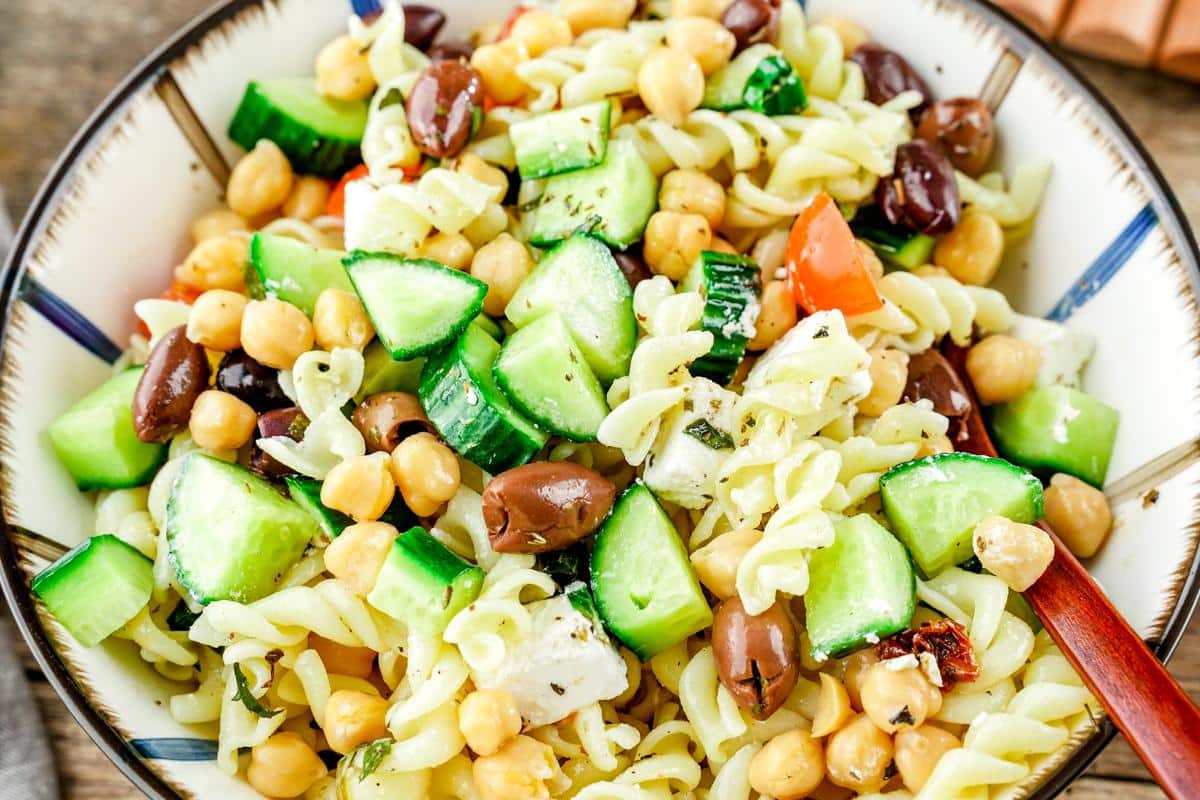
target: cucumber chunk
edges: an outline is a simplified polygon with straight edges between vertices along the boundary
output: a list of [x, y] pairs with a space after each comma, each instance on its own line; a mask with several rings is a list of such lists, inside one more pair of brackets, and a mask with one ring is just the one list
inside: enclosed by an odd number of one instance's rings
[[513, 125], [509, 129], [519, 173], [523, 180], [537, 179], [575, 171], [601, 164], [606, 157], [612, 109], [611, 100], [605, 100], [539, 115]]
[[312, 316], [317, 298], [326, 288], [354, 291], [342, 263], [347, 254], [338, 250], [319, 248], [289, 237], [257, 233], [252, 237], [249, 250], [251, 263], [257, 275], [263, 292], [298, 307], [308, 316]]
[[866, 242], [883, 261], [901, 268], [911, 270], [928, 263], [937, 241], [932, 237], [912, 231], [908, 229], [888, 224], [881, 214], [863, 214], [851, 222], [851, 230], [857, 238]]
[[341, 512], [326, 507], [320, 500], [322, 482], [314, 479], [296, 476], [286, 476], [285, 481], [290, 497], [296, 504], [309, 513], [320, 527], [326, 539], [330, 541], [338, 537], [345, 528], [354, 524], [354, 520]]
[[1119, 423], [1119, 411], [1078, 390], [1064, 386], [1038, 386], [1013, 401], [995, 408], [992, 425], [999, 450], [1019, 464], [1038, 471], [1068, 473], [1101, 489], [1106, 477]]
[[428, 636], [440, 636], [451, 618], [477, 598], [482, 588], [484, 573], [445, 547], [422, 528], [414, 527], [396, 538], [373, 589], [366, 599], [372, 606], [402, 622], [411, 630]]
[[546, 314], [558, 311], [592, 371], [602, 383], [608, 384], [627, 373], [637, 338], [637, 324], [633, 309], [632, 292], [611, 251], [598, 240], [583, 234], [575, 234], [548, 253], [520, 286], [505, 310], [507, 318], [520, 329]]
[[94, 646], [133, 619], [149, 602], [154, 585], [153, 564], [145, 555], [112, 534], [102, 534], [86, 540], [38, 574], [32, 581], [32, 590], [43, 602], [51, 613], [79, 643], [86, 647]]
[[201, 604], [224, 599], [248, 604], [274, 591], [278, 580], [300, 557], [309, 542], [322, 534], [319, 525], [310, 513], [280, 494], [271, 484], [247, 470], [197, 452], [186, 457], [175, 480], [168, 503], [165, 527], [170, 550], [169, 556], [181, 585]]
[[713, 334], [714, 344], [710, 352], [694, 362], [691, 368], [692, 374], [723, 384], [728, 382], [744, 357], [747, 345], [754, 336], [760, 309], [761, 278], [759, 266], [748, 257], [711, 251], [702, 251], [682, 288], [697, 290], [706, 298], [701, 328]]
[[596, 537], [591, 566], [591, 585], [597, 606], [608, 630], [645, 661], [712, 624], [713, 616], [682, 542], [672, 523], [650, 490], [638, 481], [623, 494]]
[[916, 606], [916, 582], [909, 556], [901, 542], [868, 514], [861, 514], [838, 522], [835, 527], [836, 536], [833, 546], [813, 551], [809, 558], [810, 584], [804, 598], [806, 621], [813, 659], [822, 661], [874, 643], [908, 628]]
[[609, 412], [604, 392], [572, 338], [560, 315], [551, 312], [518, 331], [504, 343], [494, 369], [496, 382], [515, 407], [542, 429], [575, 441], [594, 441], [599, 427]]
[[459, 336], [479, 313], [488, 290], [488, 285], [466, 274], [427, 259], [408, 259], [389, 253], [369, 253], [357, 251], [343, 261], [344, 265], [381, 341], [395, 360], [409, 360], [441, 349]]
[[514, 408], [496, 385], [493, 375], [493, 368], [501, 346], [478, 326], [470, 325], [452, 347], [429, 358], [422, 373], [419, 395], [423, 409], [440, 434], [460, 455], [489, 472], [495, 473], [525, 463], [545, 445], [548, 435], [537, 428]]
[[384, 345], [376, 339], [369, 344], [364, 352], [364, 377], [358, 393], [355, 398], [355, 403], [361, 403], [364, 398], [381, 392], [398, 391], [415, 394], [419, 388], [420, 376], [424, 363], [424, 358], [401, 361], [394, 360]]
[[763, 43], [748, 48], [709, 78], [701, 105], [703, 108], [724, 111], [749, 109], [770, 115], [786, 115], [798, 113], [806, 108], [808, 101], [802, 81], [795, 70], [779, 50], [770, 44]]
[[499, 324], [484, 313], [481, 313], [475, 317], [472, 324], [477, 325], [490, 336], [498, 342], [503, 342], [505, 338], [505, 331]]
[[313, 79], [278, 79], [250, 83], [230, 124], [229, 137], [248, 151], [261, 139], [270, 139], [285, 153], [297, 172], [333, 178], [341, 175], [360, 161], [360, 146], [368, 115], [367, 101], [343, 102], [334, 101], [320, 95]]
[[47, 428], [47, 435], [55, 453], [81, 490], [122, 488], [137, 486], [147, 483], [164, 460], [166, 452], [166, 444], [141, 442], [133, 427], [132, 400], [143, 371], [137, 368], [114, 375], [98, 388], [71, 406]]
[[530, 243], [540, 247], [550, 246], [565, 239], [577, 230], [589, 228], [592, 234], [613, 247], [623, 249], [639, 240], [657, 205], [657, 179], [633, 142], [618, 139], [609, 142], [605, 160], [597, 166], [548, 178], [542, 194], [525, 213], [524, 221], [528, 228]]
[[947, 453], [901, 464], [888, 471], [880, 480], [883, 509], [897, 536], [907, 546], [923, 576], [933, 577], [947, 567], [967, 561], [973, 556], [972, 536], [975, 526], [987, 516], [1000, 515], [1020, 523], [1035, 523], [1043, 515], [1043, 492], [1041, 483], [1030, 473], [1004, 460], [963, 453]]

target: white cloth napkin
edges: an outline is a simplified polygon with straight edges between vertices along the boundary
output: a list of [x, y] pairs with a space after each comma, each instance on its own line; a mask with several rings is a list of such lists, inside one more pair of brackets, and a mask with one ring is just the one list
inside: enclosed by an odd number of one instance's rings
[[[13, 644], [15, 635], [6, 618], [7, 612], [0, 598], [0, 800], [56, 800], [59, 796], [56, 773], [45, 731], [33, 701], [32, 693], [16, 656]], [[0, 191], [0, 265], [5, 260], [12, 235], [12, 227]]]

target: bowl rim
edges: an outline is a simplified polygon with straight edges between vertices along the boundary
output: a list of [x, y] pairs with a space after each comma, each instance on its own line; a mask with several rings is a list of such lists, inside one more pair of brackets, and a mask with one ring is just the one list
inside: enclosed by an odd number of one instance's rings
[[[65, 148], [39, 188], [19, 227], [0, 275], [0, 358], [3, 354], [25, 259], [44, 221], [52, 215], [91, 146], [101, 140], [110, 121], [137, 92], [222, 25], [250, 9], [271, 5], [274, 0], [223, 0], [191, 20], [134, 67], [90, 115]], [[104, 754], [140, 791], [153, 800], [180, 800], [181, 795], [153, 770], [94, 708], [43, 631], [31, 590], [21, 567], [0, 496], [0, 594], [7, 602], [17, 627], [43, 673], [72, 716]], [[971, 10], [1021, 45], [1025, 53], [1036, 53], [1068, 89], [1092, 108], [1101, 127], [1127, 148], [1131, 163], [1142, 173], [1151, 202], [1160, 208], [1159, 220], [1179, 249], [1193, 294], [1200, 299], [1200, 247], [1175, 193], [1136, 133], [1109, 100], [1059, 51], [1041, 39], [1023, 21], [988, 0], [964, 0]], [[1170, 661], [1200, 603], [1200, 547], [1196, 548], [1178, 598], [1158, 640], [1148, 643], [1161, 661]], [[1107, 717], [1098, 728], [1030, 797], [1034, 800], [1049, 800], [1064, 791], [1096, 758], [1117, 732]]]

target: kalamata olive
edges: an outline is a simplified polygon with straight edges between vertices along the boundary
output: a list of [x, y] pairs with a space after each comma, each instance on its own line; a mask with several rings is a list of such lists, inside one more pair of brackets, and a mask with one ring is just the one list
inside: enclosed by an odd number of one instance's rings
[[969, 395], [953, 367], [940, 352], [933, 348], [910, 356], [907, 381], [902, 397], [904, 402], [915, 402], [919, 400], [928, 400], [932, 402], [935, 411], [947, 417], [960, 417], [970, 412], [972, 407]]
[[132, 405], [133, 423], [138, 438], [144, 442], [163, 442], [187, 427], [192, 408], [197, 398], [208, 386], [210, 366], [203, 346], [192, 342], [186, 337], [186, 326], [179, 326], [163, 336], [151, 351], [135, 392]]
[[262, 411], [289, 406], [294, 402], [286, 396], [279, 385], [277, 371], [260, 363], [240, 349], [228, 352], [219, 364], [216, 380], [216, 388], [234, 395], [245, 402], [257, 411]]
[[248, 466], [251, 470], [269, 478], [281, 478], [294, 472], [257, 447], [256, 439], [285, 436], [296, 441], [301, 440], [308, 425], [309, 421], [298, 408], [290, 407], [268, 411], [259, 415], [255, 440], [252, 444], [248, 462]]
[[493, 478], [483, 493], [483, 517], [492, 547], [496, 552], [537, 554], [563, 549], [594, 531], [606, 517], [615, 499], [616, 489], [612, 482], [590, 469], [569, 462], [537, 462], [511, 469]]
[[918, 113], [926, 108], [931, 99], [931, 94], [925, 83], [905, 58], [899, 54], [876, 44], [868, 42], [860, 46], [849, 56], [850, 60], [859, 65], [864, 75], [868, 98], [872, 103], [882, 104], [902, 93], [910, 90], [919, 92], [924, 100], [913, 111]]
[[424, 153], [435, 158], [447, 158], [455, 155], [463, 149], [471, 136], [474, 119], [483, 98], [483, 87], [481, 77], [470, 65], [457, 61], [439, 61], [426, 68], [417, 78], [410, 93], [406, 107], [410, 129], [417, 147]]
[[933, 145], [923, 140], [914, 140], [900, 146], [895, 155], [894, 174], [881, 180], [876, 188], [875, 201], [889, 222], [895, 225], [902, 225], [924, 234], [937, 235], [947, 233], [957, 225], [961, 213], [958, 186], [954, 170], [946, 156]]
[[799, 672], [798, 648], [795, 627], [784, 608], [777, 602], [760, 615], [752, 616], [746, 611], [739, 597], [735, 595], [721, 602], [716, 611], [712, 632], [714, 654], [720, 679], [739, 704], [759, 720], [765, 719], [781, 707], [795, 685]]
[[436, 435], [436, 430], [426, 415], [417, 396], [401, 392], [386, 392], [368, 396], [354, 411], [350, 420], [364, 437], [368, 452], [384, 452], [391, 453], [402, 440], [416, 433], [427, 432]]
[[436, 43], [429, 49], [427, 54], [431, 60], [435, 62], [444, 60], [455, 61], [463, 60], [469, 61], [475, 49], [471, 43], [466, 41], [449, 41]]
[[984, 171], [991, 156], [995, 142], [995, 124], [990, 110], [978, 99], [964, 97], [938, 101], [925, 111], [916, 130], [916, 137], [934, 144], [945, 154], [955, 168], [972, 177], [976, 177]]
[[614, 251], [613, 256], [631, 288], [635, 288], [639, 283], [654, 276], [645, 263], [639, 248], [638, 250]]
[[753, 45], [766, 42], [774, 42], [778, 34], [781, 12], [781, 0], [733, 0], [721, 16], [721, 24], [734, 35], [736, 42], [736, 52], [738, 53]]
[[446, 22], [446, 15], [439, 10], [431, 7], [419, 4], [405, 4], [403, 9], [405, 20], [405, 42], [420, 50], [424, 51], [428, 50]]

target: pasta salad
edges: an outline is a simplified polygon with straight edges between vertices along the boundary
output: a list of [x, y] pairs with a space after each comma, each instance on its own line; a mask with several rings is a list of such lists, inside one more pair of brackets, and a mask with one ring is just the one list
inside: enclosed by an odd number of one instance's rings
[[[928, 800], [1005, 797], [1089, 722], [1094, 700], [1021, 597], [1054, 558], [1044, 518], [1079, 557], [1095, 554], [1113, 523], [1102, 487], [1118, 426], [1117, 411], [1079, 389], [1094, 344], [1086, 334], [1016, 313], [991, 283], [1009, 246], [1029, 233], [1050, 173], [1045, 163], [989, 172], [998, 131], [978, 98], [937, 99], [910, 63], [848, 19], [808, 20], [799, 4], [777, 0], [566, 0], [530, 3], [463, 40], [438, 39], [446, 19], [436, 8], [357, 1], [347, 30], [317, 53], [313, 77], [251, 81], [228, 129], [246, 153], [233, 168], [222, 206], [194, 221], [191, 248], [164, 294], [134, 304], [140, 327], [115, 375], [51, 424], [46, 434], [63, 467], [96, 502], [95, 535], [34, 578], [33, 591], [82, 646], [126, 639], [158, 674], [178, 684], [169, 713], [217, 742], [217, 764], [268, 798], [488, 800], [791, 800], [859, 797]], [[966, 453], [972, 427], [987, 423], [1004, 459]]]

